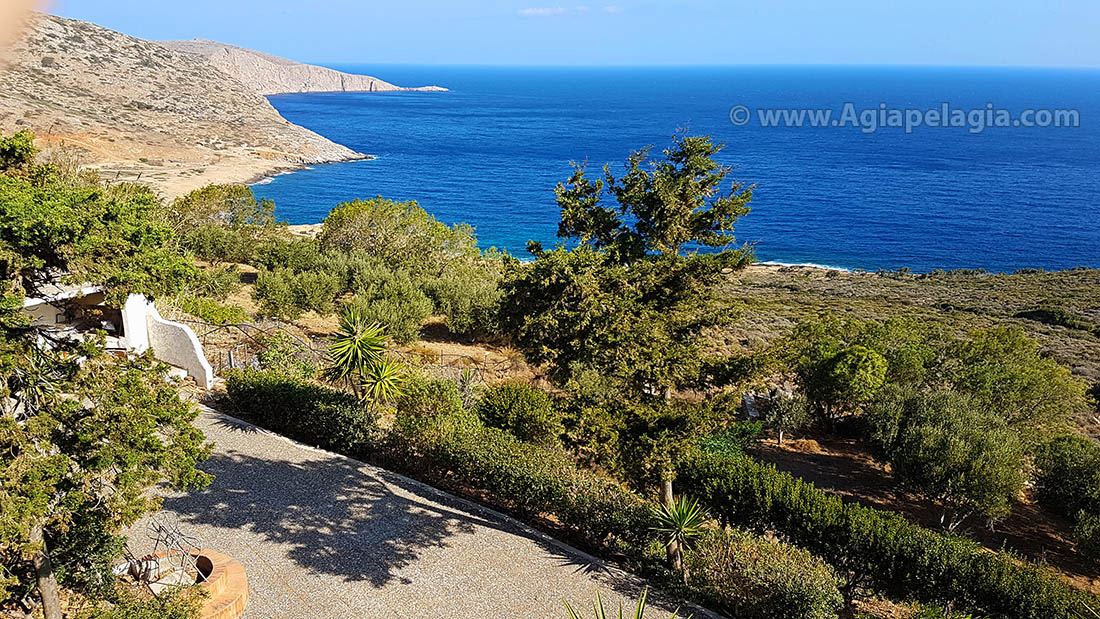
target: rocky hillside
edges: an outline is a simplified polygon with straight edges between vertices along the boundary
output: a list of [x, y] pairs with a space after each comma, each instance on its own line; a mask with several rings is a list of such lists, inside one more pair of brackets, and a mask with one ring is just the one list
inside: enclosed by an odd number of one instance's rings
[[443, 91], [447, 89], [436, 86], [409, 88], [397, 86], [371, 76], [345, 73], [324, 67], [305, 64], [247, 49], [203, 39], [184, 41], [161, 41], [160, 44], [175, 51], [198, 55], [210, 61], [213, 65], [264, 95], [309, 92], [335, 92], [348, 91], [375, 92], [398, 91]]
[[39, 145], [70, 156], [74, 153], [112, 178], [139, 179], [168, 194], [178, 194], [211, 182], [243, 182], [276, 170], [314, 163], [362, 158], [358, 153], [284, 119], [260, 93], [198, 56], [177, 51], [85, 22], [38, 14], [30, 20], [20, 40], [0, 54], [0, 133], [31, 129], [39, 136]]

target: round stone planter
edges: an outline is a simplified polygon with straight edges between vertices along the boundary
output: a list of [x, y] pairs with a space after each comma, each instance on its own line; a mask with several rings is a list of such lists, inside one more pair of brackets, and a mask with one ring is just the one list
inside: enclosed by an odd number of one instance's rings
[[[189, 552], [195, 559], [196, 566], [204, 580], [198, 583], [208, 596], [201, 612], [202, 619], [235, 619], [243, 614], [248, 602], [249, 592], [247, 577], [241, 563], [229, 556], [210, 549], [193, 549]], [[145, 559], [160, 559], [168, 556], [168, 552], [160, 552]]]

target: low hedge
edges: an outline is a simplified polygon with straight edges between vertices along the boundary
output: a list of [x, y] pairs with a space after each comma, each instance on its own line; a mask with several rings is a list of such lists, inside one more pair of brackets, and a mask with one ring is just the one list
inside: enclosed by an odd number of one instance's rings
[[378, 430], [377, 416], [353, 395], [290, 376], [252, 370], [234, 370], [227, 378], [227, 392], [235, 409], [258, 425], [305, 443], [351, 456], [362, 456], [369, 452]]
[[740, 531], [711, 530], [707, 532], [687, 555], [685, 561], [691, 572], [689, 587], [702, 597], [743, 619], [770, 619], [776, 617], [797, 617], [801, 619], [835, 619], [844, 601], [839, 589], [840, 579], [826, 563], [805, 550], [784, 543], [772, 541]]
[[727, 523], [759, 530], [776, 529], [789, 541], [825, 559], [845, 577], [848, 597], [861, 588], [895, 599], [946, 605], [999, 618], [1040, 619], [1077, 619], [1086, 602], [1096, 608], [1095, 598], [1070, 586], [1050, 571], [1003, 553], [991, 552], [971, 540], [939, 533], [910, 523], [901, 516], [848, 503], [805, 482], [745, 456], [726, 456], [696, 452], [683, 461], [676, 475], [679, 489], [698, 498]]
[[486, 490], [494, 496], [509, 501], [517, 512], [528, 515], [547, 513], [594, 544], [620, 549], [640, 547], [651, 538], [652, 515], [644, 500], [617, 483], [578, 468], [564, 452], [522, 441], [507, 431], [485, 426], [475, 414], [463, 413], [430, 417], [402, 413], [397, 418], [388, 443], [390, 457], [400, 458], [402, 466], [423, 472], [437, 478], [446, 475], [449, 481]]

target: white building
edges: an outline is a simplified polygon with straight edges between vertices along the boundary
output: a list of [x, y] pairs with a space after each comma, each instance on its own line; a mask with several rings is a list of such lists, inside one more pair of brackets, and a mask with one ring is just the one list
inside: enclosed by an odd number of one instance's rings
[[143, 295], [131, 294], [120, 309], [106, 304], [102, 287], [88, 284], [78, 285], [49, 284], [40, 288], [36, 296], [24, 298], [23, 310], [31, 317], [33, 326], [44, 328], [57, 338], [80, 338], [85, 333], [99, 329], [107, 332], [107, 349], [139, 354], [151, 349], [156, 358], [186, 372], [202, 388], [211, 388], [214, 379], [213, 370], [205, 357], [201, 344], [193, 331], [185, 325], [163, 319], [152, 302]]

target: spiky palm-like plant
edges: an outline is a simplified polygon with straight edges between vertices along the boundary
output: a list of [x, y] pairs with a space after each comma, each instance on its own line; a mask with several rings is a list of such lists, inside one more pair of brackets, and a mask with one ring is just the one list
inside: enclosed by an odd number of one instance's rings
[[662, 536], [666, 547], [671, 547], [675, 549], [673, 565], [669, 567], [681, 572], [683, 581], [686, 585], [689, 575], [688, 570], [683, 560], [683, 552], [689, 542], [696, 537], [702, 534], [707, 517], [697, 500], [689, 499], [684, 495], [667, 505], [663, 504], [652, 509], [658, 524], [652, 528]]
[[33, 346], [25, 356], [24, 363], [20, 364], [13, 370], [9, 385], [18, 402], [22, 407], [24, 415], [31, 415], [56, 398], [65, 376], [57, 361], [48, 353]]
[[385, 358], [386, 338], [382, 324], [368, 323], [360, 311], [353, 307], [346, 307], [340, 316], [340, 326], [328, 350], [329, 363], [324, 372], [325, 378], [331, 382], [349, 385], [357, 395], [379, 401], [391, 399], [400, 393], [403, 364]]
[[[593, 604], [594, 615], [594, 619], [608, 619], [609, 616], [604, 606], [603, 602], [598, 589], [596, 595], [596, 600]], [[642, 619], [644, 615], [648, 590], [644, 588], [633, 613], [634, 619]], [[569, 619], [582, 619], [582, 616], [578, 613], [566, 601], [565, 605], [568, 613]], [[618, 619], [625, 619], [623, 606], [621, 600], [618, 609]], [[677, 619], [679, 615], [678, 609], [668, 619]], [[684, 619], [692, 619], [691, 614]]]
[[367, 368], [364, 372], [362, 378], [362, 383], [365, 390], [365, 396], [374, 401], [381, 402], [390, 402], [401, 395], [404, 370], [404, 364], [390, 359], [382, 358]]

